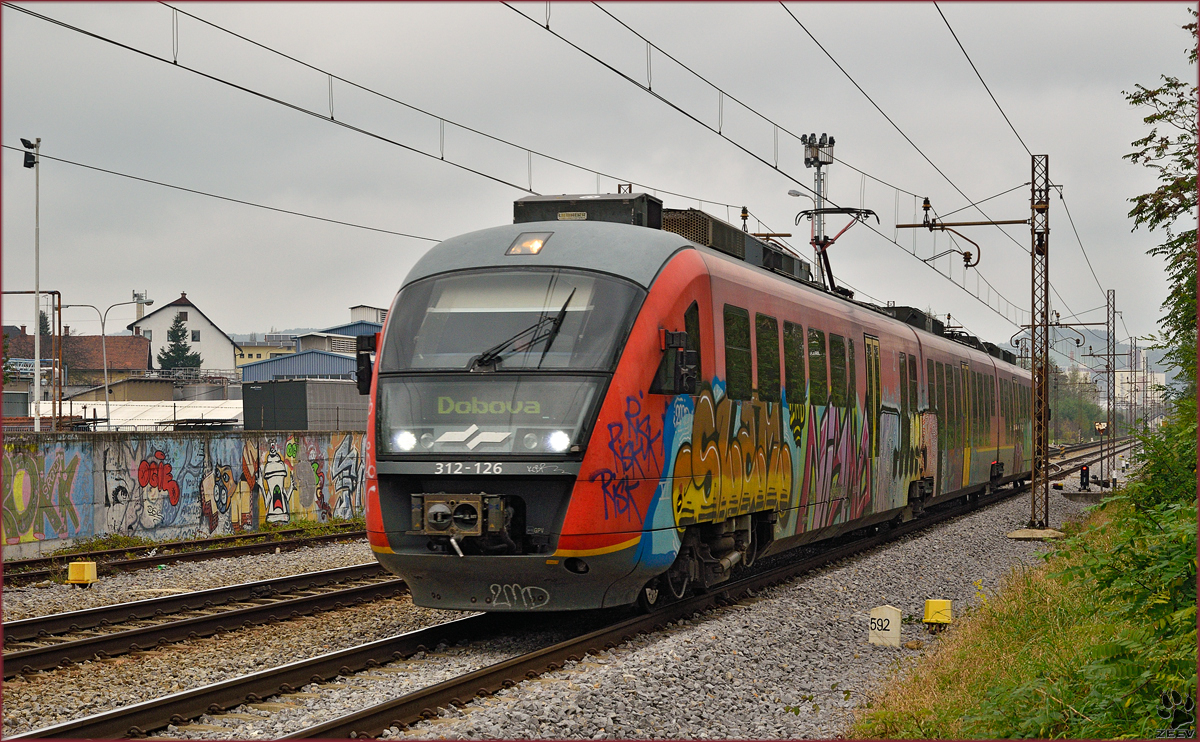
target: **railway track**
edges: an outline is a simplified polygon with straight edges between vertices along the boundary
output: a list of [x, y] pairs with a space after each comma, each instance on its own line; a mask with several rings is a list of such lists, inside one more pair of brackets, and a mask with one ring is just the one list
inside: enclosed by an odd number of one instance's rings
[[[159, 565], [265, 553], [277, 550], [290, 550], [310, 545], [352, 539], [365, 538], [365, 530], [346, 530], [336, 533], [279, 540], [262, 540], [258, 542], [220, 548], [198, 548], [180, 551], [172, 550], [193, 547], [206, 547], [218, 542], [234, 542], [257, 537], [255, 534], [159, 544], [148, 549], [156, 553], [147, 556], [120, 558], [131, 553], [148, 551], [147, 547], [115, 549], [58, 556], [3, 562], [4, 580], [11, 584], [28, 584], [62, 575], [68, 563], [74, 561], [97, 561], [97, 575], [154, 568]], [[303, 533], [303, 528], [261, 534], [258, 538], [285, 533]]]
[[[669, 604], [651, 614], [629, 617], [626, 612], [610, 623], [555, 644], [459, 676], [289, 734], [284, 738], [340, 738], [376, 736], [389, 727], [403, 727], [437, 715], [437, 708], [461, 705], [582, 659], [588, 654], [617, 646], [640, 633], [655, 631], [670, 623], [707, 610], [733, 604], [761, 590], [820, 567], [1028, 491], [1027, 484], [982, 495], [973, 501], [948, 503], [927, 509], [923, 517], [868, 535], [850, 534], [829, 544], [821, 553], [726, 583], [706, 593]], [[496, 635], [529, 618], [525, 614], [479, 614], [355, 647], [14, 736], [9, 739], [57, 737], [139, 737], [172, 724], [188, 729], [188, 722], [206, 714], [241, 719], [246, 716], [232, 711], [243, 704], [269, 712], [303, 705], [289, 702], [317, 695], [300, 690], [308, 686], [353, 683], [356, 674], [366, 672], [363, 683], [375, 672], [403, 672], [387, 666], [441, 644], [454, 644]], [[1096, 462], [1083, 454], [1056, 477]], [[189, 725], [209, 732], [220, 728]], [[236, 728], [230, 728], [231, 738], [237, 738]]]
[[4, 678], [96, 658], [103, 659], [186, 639], [201, 637], [398, 595], [407, 590], [404, 582], [372, 563], [101, 607], [4, 623]]

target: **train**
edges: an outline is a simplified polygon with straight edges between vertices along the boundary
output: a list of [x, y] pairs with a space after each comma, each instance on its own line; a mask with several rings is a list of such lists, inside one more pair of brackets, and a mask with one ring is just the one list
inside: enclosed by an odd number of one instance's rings
[[470, 611], [571, 611], [635, 604], [647, 610], [723, 582], [758, 559], [875, 524], [909, 520], [940, 501], [969, 498], [1031, 476], [1031, 377], [1012, 354], [911, 307], [878, 306], [813, 280], [810, 265], [775, 242], [696, 209], [665, 209], [653, 194], [531, 196], [514, 202], [514, 222], [444, 240], [419, 259], [402, 283], [377, 336], [360, 339], [359, 390], [370, 394], [364, 505], [369, 544], [380, 564], [407, 580], [415, 605]]

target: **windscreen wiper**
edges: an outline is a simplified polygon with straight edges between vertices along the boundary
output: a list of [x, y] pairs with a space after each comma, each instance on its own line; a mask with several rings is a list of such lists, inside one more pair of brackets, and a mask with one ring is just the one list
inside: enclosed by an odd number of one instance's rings
[[[555, 317], [543, 316], [532, 325], [509, 338], [484, 351], [471, 362], [470, 367], [475, 368], [491, 366], [498, 362], [508, 349], [524, 337], [532, 333], [534, 337], [518, 347], [512, 348], [511, 352], [519, 352], [527, 350], [540, 341], [547, 338], [552, 342], [557, 333], [565, 314], [566, 308], [575, 292], [574, 288], [563, 306]], [[535, 334], [548, 324], [552, 324], [552, 329], [545, 334]]]
[[540, 368], [551, 346], [560, 330], [566, 314], [567, 308], [577, 289], [573, 289], [569, 295], [557, 314], [553, 321], [553, 325], [548, 334], [546, 344], [544, 348], [537, 367]]

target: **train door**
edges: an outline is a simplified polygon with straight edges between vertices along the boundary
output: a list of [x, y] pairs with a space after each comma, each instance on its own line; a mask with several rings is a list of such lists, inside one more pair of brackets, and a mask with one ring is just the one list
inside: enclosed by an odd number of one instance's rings
[[963, 467], [963, 486], [968, 485], [971, 481], [971, 464], [976, 424], [972, 412], [973, 392], [971, 386], [971, 372], [968, 362], [962, 360], [959, 371], [958, 386], [960, 403], [959, 412], [959, 423], [962, 429]]

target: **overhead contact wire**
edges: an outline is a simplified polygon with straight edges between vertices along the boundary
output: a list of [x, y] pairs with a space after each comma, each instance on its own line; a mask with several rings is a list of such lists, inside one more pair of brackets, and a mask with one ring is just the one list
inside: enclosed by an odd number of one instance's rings
[[[339, 220], [314, 215], [207, 192], [151, 179], [49, 155], [41, 152], [37, 157], [145, 183], [207, 197], [285, 214], [297, 216], [329, 223], [436, 243], [442, 240]], [[26, 152], [23, 148], [7, 145], [0, 145], [0, 147], [20, 153]]]

